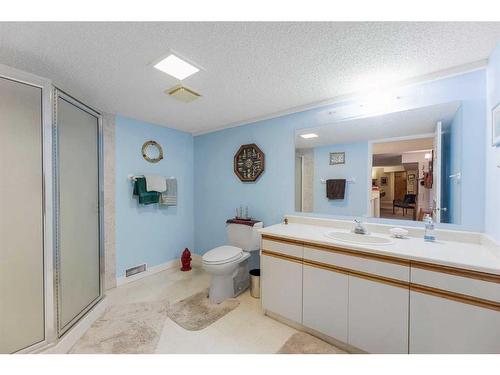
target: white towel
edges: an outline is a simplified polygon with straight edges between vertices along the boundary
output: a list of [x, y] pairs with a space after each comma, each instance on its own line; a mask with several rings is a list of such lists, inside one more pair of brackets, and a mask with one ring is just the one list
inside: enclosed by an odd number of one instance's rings
[[160, 201], [159, 203], [164, 205], [171, 206], [176, 206], [177, 204], [177, 180], [174, 178], [167, 178], [166, 181], [166, 187], [167, 185], [166, 191], [161, 194], [160, 197]]
[[162, 192], [166, 191], [167, 187], [166, 183], [166, 179], [164, 176], [154, 175], [145, 175], [146, 183], [146, 189], [149, 193], [149, 191], [154, 191], [162, 193]]

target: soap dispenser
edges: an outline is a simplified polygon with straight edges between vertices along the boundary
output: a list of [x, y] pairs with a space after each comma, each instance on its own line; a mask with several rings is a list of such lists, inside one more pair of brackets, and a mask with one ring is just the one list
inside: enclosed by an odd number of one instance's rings
[[434, 242], [436, 238], [435, 235], [435, 226], [432, 217], [428, 214], [426, 214], [424, 218], [425, 230], [424, 237], [424, 241], [430, 242]]

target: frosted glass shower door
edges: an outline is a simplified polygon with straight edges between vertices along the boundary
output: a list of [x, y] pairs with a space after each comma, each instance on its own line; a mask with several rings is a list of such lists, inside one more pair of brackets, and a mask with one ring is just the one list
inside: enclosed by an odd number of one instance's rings
[[101, 295], [100, 206], [100, 151], [100, 122], [99, 115], [87, 107], [61, 92], [56, 90], [56, 102], [57, 106], [56, 125], [58, 152], [57, 160], [59, 201], [58, 205], [57, 250], [57, 284], [58, 330], [59, 337], [68, 329], [87, 311], [98, 301]]
[[9, 353], [21, 350], [44, 340], [45, 336], [44, 313], [44, 265], [43, 242], [43, 182], [42, 149], [42, 88], [0, 77], [0, 267], [0, 353]]

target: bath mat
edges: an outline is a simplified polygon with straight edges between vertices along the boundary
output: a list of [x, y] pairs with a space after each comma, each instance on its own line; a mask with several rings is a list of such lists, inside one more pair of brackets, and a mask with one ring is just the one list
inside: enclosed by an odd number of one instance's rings
[[69, 353], [88, 354], [143, 354], [154, 353], [166, 318], [165, 316], [167, 303], [166, 301], [154, 301], [111, 306], [106, 311], [101, 318], [95, 321], [89, 329], [70, 350]]
[[210, 304], [208, 298], [208, 291], [204, 290], [187, 298], [167, 307], [167, 316], [180, 326], [189, 331], [196, 331], [204, 329], [237, 307], [240, 303], [237, 299], [231, 298], [219, 304]]
[[297, 332], [291, 336], [279, 350], [277, 353], [280, 354], [344, 354], [344, 351], [326, 342], [306, 333], [302, 332]]

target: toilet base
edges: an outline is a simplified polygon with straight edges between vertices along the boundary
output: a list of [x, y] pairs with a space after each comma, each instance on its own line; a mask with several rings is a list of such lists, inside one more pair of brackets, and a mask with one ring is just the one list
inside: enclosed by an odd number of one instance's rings
[[237, 269], [232, 273], [228, 275], [218, 275], [212, 274], [212, 277], [209, 292], [209, 302], [218, 304], [223, 302], [226, 298], [233, 298], [239, 295], [249, 288], [248, 260], [246, 259], [239, 263]]

